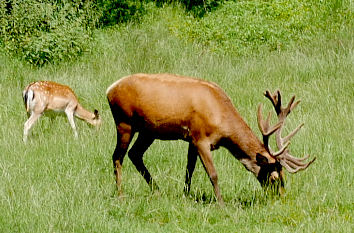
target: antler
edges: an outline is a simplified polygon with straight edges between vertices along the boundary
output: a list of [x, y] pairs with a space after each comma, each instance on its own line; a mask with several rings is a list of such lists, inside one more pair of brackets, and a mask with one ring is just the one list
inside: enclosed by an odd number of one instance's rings
[[258, 122], [258, 126], [263, 136], [263, 142], [265, 147], [273, 156], [277, 156], [281, 154], [285, 151], [288, 146], [290, 142], [288, 142], [280, 147], [278, 147], [279, 151], [274, 153], [270, 148], [269, 145], [269, 137], [275, 132], [281, 128], [283, 123], [280, 121], [276, 124], [272, 126], [270, 126], [269, 122], [270, 124], [271, 113], [269, 112], [268, 116], [265, 122], [263, 119], [262, 112], [262, 105], [260, 104], [258, 108], [257, 116]]
[[[311, 163], [315, 161], [316, 157], [307, 163], [303, 163], [303, 161], [309, 158], [309, 154], [303, 158], [297, 158], [291, 155], [287, 147], [290, 143], [290, 139], [299, 131], [304, 124], [303, 123], [293, 130], [290, 134], [283, 138], [281, 135], [284, 124], [287, 116], [300, 102], [300, 100], [294, 102], [295, 98], [295, 94], [291, 99], [286, 108], [282, 107], [281, 99], [281, 95], [278, 89], [273, 95], [267, 90], [264, 95], [271, 101], [274, 107], [277, 114], [280, 125], [275, 132], [276, 134], [276, 143], [278, 148], [283, 148], [278, 152], [282, 151], [282, 153], [273, 153], [272, 155], [276, 157], [279, 161], [281, 165], [285, 167], [290, 173], [295, 173], [299, 171], [307, 168]], [[267, 119], [267, 121], [269, 124], [269, 119]]]

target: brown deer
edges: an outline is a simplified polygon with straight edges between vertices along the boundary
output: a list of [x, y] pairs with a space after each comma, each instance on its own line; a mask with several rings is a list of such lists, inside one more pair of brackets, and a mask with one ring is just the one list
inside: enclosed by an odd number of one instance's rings
[[86, 121], [90, 124], [98, 127], [101, 123], [101, 119], [96, 109], [94, 113], [90, 112], [82, 107], [79, 103], [77, 98], [75, 94], [70, 87], [57, 83], [50, 81], [38, 81], [29, 84], [23, 91], [23, 97], [27, 113], [29, 117], [24, 126], [24, 130], [23, 141], [26, 142], [30, 130], [34, 124], [43, 114], [46, 111], [52, 110], [53, 111], [64, 111], [74, 132], [76, 139], [78, 136], [74, 120], [74, 116]]
[[[291, 174], [307, 168], [315, 159], [307, 163], [301, 162], [309, 157], [299, 159], [290, 155], [288, 147], [290, 138], [300, 129], [301, 125], [288, 136], [283, 138], [281, 132], [287, 116], [299, 102], [294, 103], [294, 96], [286, 108], [281, 107], [281, 96], [278, 90], [273, 96], [267, 91], [265, 95], [272, 101], [280, 121], [274, 126], [269, 126], [270, 114], [265, 122], [262, 118], [261, 104], [258, 109], [258, 124], [263, 136], [263, 144], [257, 137], [243, 119], [233, 105], [230, 99], [220, 87], [213, 83], [198, 79], [170, 74], [135, 74], [123, 78], [115, 82], [108, 88], [106, 93], [115, 122], [117, 131], [117, 143], [113, 156], [118, 193], [122, 195], [121, 186], [122, 175], [121, 170], [124, 157], [134, 134], [138, 132], [139, 134], [134, 144], [128, 153], [130, 159], [152, 189], [158, 188], [143, 162], [143, 154], [155, 139], [170, 140], [182, 139], [189, 142], [188, 157], [184, 192], [189, 193], [191, 181], [197, 158], [199, 157], [212, 183], [217, 200], [223, 205], [223, 200], [219, 189], [217, 172], [214, 166], [211, 151], [223, 146], [229, 150], [246, 168], [254, 174], [263, 187], [276, 187], [278, 193], [282, 192], [284, 186], [282, 166], [286, 168]], [[278, 150], [276, 153], [269, 148], [269, 137], [275, 132]]]

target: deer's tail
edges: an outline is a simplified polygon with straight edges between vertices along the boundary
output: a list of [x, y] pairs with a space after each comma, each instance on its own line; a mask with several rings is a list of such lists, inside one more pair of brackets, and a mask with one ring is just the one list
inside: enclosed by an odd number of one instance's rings
[[34, 94], [33, 90], [29, 89], [31, 88], [26, 88], [23, 92], [23, 98], [27, 113], [28, 111], [29, 113], [30, 106], [34, 98]]

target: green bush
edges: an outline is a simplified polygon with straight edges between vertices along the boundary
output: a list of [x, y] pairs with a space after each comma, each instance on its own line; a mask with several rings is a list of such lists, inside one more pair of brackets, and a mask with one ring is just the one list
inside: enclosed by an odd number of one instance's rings
[[140, 14], [141, 14], [145, 11], [144, 6], [144, 1], [130, 0], [97, 0], [97, 7], [100, 14], [100, 25], [105, 26], [109, 26], [114, 25], [118, 23], [126, 22], [135, 18]]
[[[159, 1], [154, 1], [158, 7], [160, 7], [166, 4], [178, 4], [182, 5], [186, 12], [191, 13], [194, 17], [199, 18], [203, 17], [205, 14], [214, 10], [219, 6], [227, 0], [161, 0]], [[150, 0], [145, 0], [148, 1]]]
[[178, 2], [181, 2], [186, 8], [189, 11], [196, 17], [203, 17], [206, 13], [216, 9], [218, 6], [224, 2], [224, 0], [181, 0]]
[[53, 63], [55, 62], [73, 58], [79, 55], [84, 51], [88, 49], [88, 43], [91, 37], [91, 28], [95, 25], [97, 15], [94, 10], [93, 6], [89, 3], [83, 3], [79, 1], [45, 1], [41, 0], [23, 1], [10, 0], [0, 2], [0, 38], [1, 44], [5, 51], [22, 59], [31, 64], [39, 66], [49, 62]]
[[107, 26], [131, 20], [144, 10], [142, 1], [128, 0], [99, 0], [95, 1], [73, 0], [54, 1], [46, 0], [30, 0], [26, 1], [16, 0], [8, 0], [6, 1], [0, 1], [0, 46], [9, 54], [20, 58], [33, 65], [41, 66], [47, 63], [54, 63], [74, 58], [86, 51], [90, 49], [89, 43], [92, 39], [92, 30], [98, 26]]
[[337, 0], [329, 1], [316, 1], [310, 0], [298, 1], [276, 0], [278, 1], [256, 0], [242, 0], [238, 1], [228, 1], [214, 11], [206, 14], [203, 18], [197, 19], [191, 17], [186, 19], [181, 23], [171, 25], [171, 29], [179, 38], [189, 41], [195, 41], [212, 50], [239, 55], [247, 55], [251, 50], [258, 51], [261, 49], [276, 50], [282, 49], [294, 42], [313, 38], [314, 33], [321, 33], [325, 31], [336, 30], [341, 27], [337, 22], [345, 22], [345, 20], [337, 20], [338, 17], [353, 17], [353, 12]]
[[109, 26], [128, 21], [141, 18], [140, 16], [145, 14], [147, 10], [145, 5], [150, 2], [154, 2], [158, 7], [162, 7], [167, 4], [181, 4], [186, 10], [194, 16], [199, 18], [204, 16], [206, 13], [216, 9], [225, 0], [162, 0], [158, 1], [150, 0], [97, 0], [96, 2], [97, 8], [100, 13], [100, 26]]

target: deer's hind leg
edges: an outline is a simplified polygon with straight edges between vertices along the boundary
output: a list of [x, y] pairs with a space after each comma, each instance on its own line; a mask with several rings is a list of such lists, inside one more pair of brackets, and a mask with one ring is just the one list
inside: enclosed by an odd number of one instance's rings
[[114, 171], [116, 178], [116, 183], [119, 197], [123, 194], [121, 186], [122, 178], [122, 171], [121, 173], [123, 161], [131, 140], [134, 134], [131, 125], [122, 122], [117, 125], [117, 144], [114, 152], [112, 157], [114, 169]]
[[24, 131], [23, 140], [26, 144], [28, 136], [29, 132], [34, 125], [37, 120], [41, 117], [42, 113], [37, 113], [33, 111], [32, 111], [30, 116], [26, 122], [25, 121], [24, 127]]

